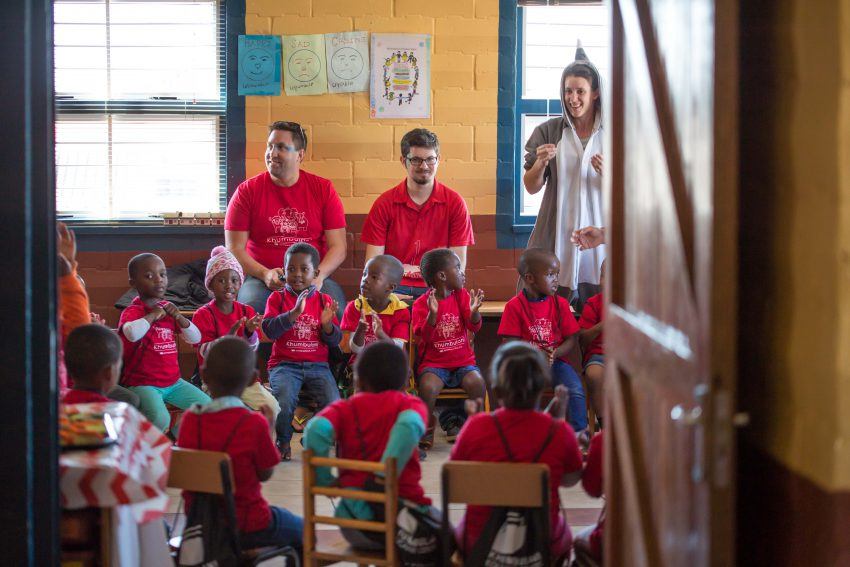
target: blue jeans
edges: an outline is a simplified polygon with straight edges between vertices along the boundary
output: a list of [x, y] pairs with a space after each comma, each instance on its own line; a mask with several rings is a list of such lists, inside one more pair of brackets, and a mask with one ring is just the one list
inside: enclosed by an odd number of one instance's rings
[[299, 550], [303, 547], [303, 519], [287, 510], [276, 506], [270, 506], [272, 517], [270, 524], [266, 529], [254, 532], [242, 532], [240, 540], [243, 549], [252, 549], [262, 547], [277, 547], [290, 546]]
[[587, 428], [587, 410], [585, 396], [581, 380], [571, 365], [561, 360], [555, 360], [552, 366], [553, 387], [559, 385], [563, 385], [569, 390], [568, 413], [568, 421], [573, 429], [577, 432], [581, 431]]
[[273, 394], [279, 402], [280, 409], [275, 426], [279, 445], [285, 446], [289, 444], [293, 434], [292, 421], [294, 412], [302, 386], [305, 390], [318, 405], [319, 410], [339, 398], [339, 390], [327, 363], [323, 362], [283, 362], [269, 370], [269, 379]]
[[[238, 301], [249, 305], [254, 308], [257, 313], [264, 313], [267, 301], [272, 292], [262, 281], [252, 276], [246, 276], [245, 280], [238, 294]], [[329, 278], [324, 280], [323, 286], [321, 291], [326, 294], [331, 296], [339, 305], [337, 316], [341, 319], [346, 303], [345, 296], [341, 287], [331, 279]]]
[[415, 300], [419, 297], [423, 295], [428, 291], [429, 287], [419, 287], [403, 285], [398, 285], [394, 291], [395, 294], [400, 295], [408, 295], [412, 297], [412, 300]]

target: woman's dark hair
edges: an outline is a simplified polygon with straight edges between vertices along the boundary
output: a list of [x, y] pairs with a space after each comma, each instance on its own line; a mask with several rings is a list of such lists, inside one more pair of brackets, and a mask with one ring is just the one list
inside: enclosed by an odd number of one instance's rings
[[269, 133], [275, 130], [286, 131], [291, 133], [294, 145], [297, 150], [302, 150], [306, 148], [307, 142], [306, 133], [300, 124], [294, 122], [284, 121], [276, 121], [269, 126]]
[[424, 280], [427, 285], [433, 287], [435, 283], [436, 276], [438, 272], [448, 269], [449, 263], [456, 255], [454, 252], [447, 248], [438, 248], [429, 251], [424, 254], [420, 263], [420, 272]]
[[317, 249], [308, 243], [304, 242], [299, 242], [290, 246], [285, 253], [284, 266], [285, 266], [291, 256], [295, 254], [307, 254], [311, 259], [314, 269], [319, 268], [320, 259], [320, 255]]
[[544, 355], [539, 349], [524, 341], [511, 341], [501, 345], [497, 350], [492, 360], [490, 374], [491, 382], [496, 398], [500, 400], [504, 407], [518, 409], [534, 409], [542, 392], [546, 387], [551, 385], [551, 370]]
[[[591, 86], [592, 91], [596, 92], [599, 91], [600, 85], [599, 74], [593, 67], [586, 62], [582, 61], [575, 61], [566, 67], [562, 75], [562, 84], [568, 76], [573, 76], [583, 78], [587, 80]], [[597, 112], [601, 108], [602, 102], [601, 91], [594, 102], [594, 111]], [[561, 87], [563, 93], [563, 83]]]
[[394, 390], [400, 390], [406, 385], [409, 374], [409, 365], [406, 353], [393, 342], [387, 341], [377, 341], [367, 346], [359, 353], [355, 362], [355, 371], [359, 383], [364, 390], [375, 393]]

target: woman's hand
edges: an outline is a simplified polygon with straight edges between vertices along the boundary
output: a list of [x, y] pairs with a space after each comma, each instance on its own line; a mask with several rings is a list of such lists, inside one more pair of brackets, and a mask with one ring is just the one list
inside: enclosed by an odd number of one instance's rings
[[269, 290], [275, 290], [281, 289], [284, 285], [283, 279], [284, 277], [284, 273], [282, 268], [273, 268], [266, 271], [263, 277], [263, 282]]
[[605, 236], [604, 229], [602, 228], [590, 226], [577, 230], [575, 230], [571, 236], [571, 242], [581, 250], [591, 249], [605, 243]]
[[536, 156], [537, 162], [541, 162], [541, 166], [546, 166], [551, 159], [555, 158], [557, 151], [557, 146], [554, 144], [544, 144], [537, 147], [536, 152]]
[[594, 169], [598, 174], [602, 175], [603, 171], [603, 156], [600, 154], [596, 154], [591, 157], [591, 164]]

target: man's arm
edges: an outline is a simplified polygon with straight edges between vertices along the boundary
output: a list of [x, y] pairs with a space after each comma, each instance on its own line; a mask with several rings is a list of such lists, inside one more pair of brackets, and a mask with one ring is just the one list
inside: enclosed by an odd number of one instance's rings
[[466, 269], [467, 253], [467, 246], [457, 246], [453, 247], [450, 247], [450, 250], [456, 254], [460, 260], [461, 266], [462, 271]]
[[368, 244], [367, 243], [366, 247], [364, 264], [376, 256], [381, 255], [385, 253], [385, 246], [379, 246]]
[[283, 285], [280, 277], [283, 273], [282, 268], [277, 268], [269, 269], [264, 266], [255, 260], [247, 253], [248, 231], [237, 231], [225, 230], [225, 240], [226, 248], [231, 251], [241, 265], [245, 273], [263, 281], [269, 289], [279, 289]]
[[331, 276], [344, 260], [347, 252], [346, 235], [345, 228], [340, 228], [324, 231], [328, 249], [321, 261], [319, 267], [319, 275], [314, 282], [318, 290], [321, 290], [322, 284], [325, 279]]

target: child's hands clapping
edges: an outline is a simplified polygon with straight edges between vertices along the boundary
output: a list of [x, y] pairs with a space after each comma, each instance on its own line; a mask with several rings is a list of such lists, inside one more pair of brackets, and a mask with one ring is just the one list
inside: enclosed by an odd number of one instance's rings
[[227, 334], [230, 335], [238, 335], [240, 328], [246, 323], [246, 319], [247, 318], [243, 317], [236, 320], [236, 322], [232, 325]]
[[556, 419], [565, 419], [568, 405], [569, 391], [564, 385], [557, 385], [554, 390], [554, 396], [552, 401], [547, 409], [551, 416]]
[[301, 292], [298, 296], [295, 304], [291, 311], [290, 310], [292, 322], [303, 313], [305, 306], [306, 300], [312, 291], [312, 289], [308, 288]]
[[484, 299], [484, 294], [483, 290], [480, 289], [476, 290], [470, 290], [470, 307], [471, 313], [477, 313], [483, 303]]
[[372, 329], [375, 336], [382, 338], [383, 331], [382, 324], [380, 317], [377, 313], [373, 313], [371, 317], [372, 319]]
[[428, 296], [427, 303], [429, 310], [432, 315], [436, 316], [438, 312], [439, 304], [436, 295], [436, 290], [432, 287]]
[[361, 306], [360, 313], [358, 324], [358, 330], [366, 331], [368, 327], [369, 322], [368, 321], [368, 317], [366, 313], [366, 308]]
[[251, 318], [245, 319], [245, 333], [250, 336], [260, 327], [262, 320], [261, 314], [256, 314]]
[[332, 322], [338, 308], [338, 303], [334, 300], [330, 301], [332, 302], [326, 303], [321, 313], [320, 320], [323, 327], [324, 327]]

